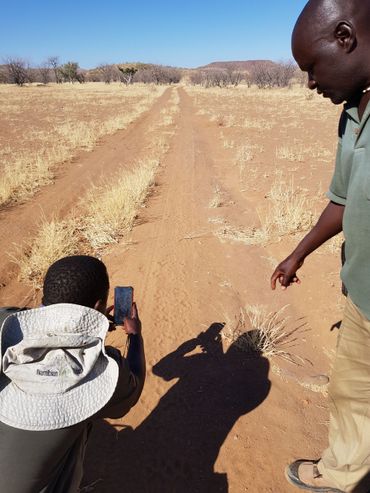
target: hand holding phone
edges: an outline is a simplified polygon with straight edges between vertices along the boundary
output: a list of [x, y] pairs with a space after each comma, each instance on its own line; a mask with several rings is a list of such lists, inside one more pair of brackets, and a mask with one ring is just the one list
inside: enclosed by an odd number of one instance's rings
[[114, 323], [117, 325], [123, 325], [125, 318], [130, 318], [132, 314], [133, 298], [133, 287], [129, 286], [123, 287], [115, 287], [114, 294]]
[[137, 309], [136, 303], [134, 302], [132, 306], [132, 313], [131, 317], [126, 318], [124, 322], [124, 326], [123, 328], [127, 335], [137, 335], [141, 334], [141, 321], [140, 321]]

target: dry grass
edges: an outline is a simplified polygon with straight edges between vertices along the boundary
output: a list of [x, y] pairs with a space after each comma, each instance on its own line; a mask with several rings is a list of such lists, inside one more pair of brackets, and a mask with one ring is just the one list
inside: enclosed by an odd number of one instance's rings
[[270, 236], [269, 231], [262, 228], [247, 228], [235, 227], [228, 224], [224, 226], [213, 234], [222, 241], [229, 241], [240, 242], [247, 245], [256, 245], [265, 244], [268, 240]]
[[157, 135], [149, 145], [147, 151], [151, 157], [138, 161], [133, 167], [132, 171], [122, 171], [99, 186], [93, 185], [81, 200], [75, 212], [65, 219], [43, 220], [39, 227], [39, 231], [24, 251], [19, 251], [13, 256], [13, 260], [18, 264], [21, 279], [31, 283], [35, 289], [40, 288], [45, 273], [49, 265], [59, 258], [76, 252], [99, 255], [109, 245], [115, 243], [126, 237], [134, 225], [140, 209], [155, 183], [155, 173], [162, 157], [169, 149], [168, 140], [171, 133], [163, 128], [163, 135]]
[[264, 130], [269, 130], [273, 128], [274, 127], [274, 123], [270, 120], [264, 119], [254, 119], [248, 120], [250, 119], [245, 119], [242, 125], [243, 127], [247, 129]]
[[113, 85], [108, 88], [98, 84], [88, 84], [83, 86], [53, 85], [47, 88], [31, 87], [21, 89], [7, 86], [0, 87], [0, 116], [5, 126], [0, 128], [0, 146], [4, 148], [0, 155], [0, 168], [2, 172], [0, 182], [0, 208], [8, 204], [26, 200], [42, 187], [53, 180], [55, 170], [60, 164], [69, 160], [74, 156], [77, 150], [91, 151], [102, 137], [125, 128], [151, 106], [156, 98], [163, 93], [164, 88], [133, 87], [124, 89], [118, 85]]
[[209, 203], [209, 208], [217, 208], [222, 206], [223, 205], [222, 196], [222, 191], [219, 185], [215, 184], [213, 192], [214, 194], [213, 196]]
[[[239, 180], [244, 183], [246, 176], [246, 172], [248, 168], [248, 172], [253, 171], [249, 165], [254, 159], [256, 153], [262, 153], [264, 149], [263, 146], [249, 143], [245, 143], [239, 147], [236, 154], [236, 163], [235, 163], [238, 168], [239, 172]], [[250, 178], [250, 176], [247, 177]]]
[[295, 364], [303, 364], [304, 360], [293, 352], [293, 348], [297, 346], [299, 342], [298, 334], [302, 332], [304, 324], [298, 326], [293, 328], [288, 328], [289, 322], [289, 317], [285, 315], [286, 306], [275, 312], [269, 312], [265, 307], [258, 305], [253, 305], [241, 309], [234, 322], [228, 323], [223, 333], [223, 337], [231, 344], [235, 344], [242, 350], [251, 355], [261, 355], [268, 358], [275, 357], [279, 357]]
[[231, 149], [235, 147], [235, 141], [233, 140], [227, 139], [223, 139], [223, 145], [225, 149]]
[[229, 241], [241, 242], [247, 245], [264, 245], [269, 242], [278, 241], [281, 237], [307, 231], [311, 228], [314, 222], [314, 215], [310, 208], [310, 204], [303, 191], [295, 187], [292, 179], [287, 183], [278, 175], [270, 191], [266, 197], [270, 201], [266, 212], [260, 208], [257, 211], [259, 217], [260, 225], [249, 227], [236, 227], [229, 224], [226, 224], [214, 233], [220, 240]]
[[72, 255], [78, 252], [82, 253], [80, 246], [80, 233], [78, 229], [78, 220], [71, 217], [70, 219], [62, 220], [55, 218], [48, 221], [44, 219], [39, 226], [39, 230], [37, 235], [24, 251], [19, 252], [12, 258], [19, 265], [19, 274], [21, 279], [29, 281], [34, 287], [41, 287], [43, 277], [48, 267], [56, 260], [65, 256]]
[[[7, 161], [2, 171], [0, 179], [0, 207], [19, 200], [24, 200], [30, 197], [41, 187], [51, 182], [53, 177], [52, 164], [55, 153], [46, 152], [42, 158], [40, 155], [34, 156], [20, 155], [11, 162]], [[65, 157], [61, 149], [59, 157], [62, 162]]]
[[144, 202], [150, 189], [154, 184], [155, 171], [159, 164], [159, 160], [150, 160], [139, 162], [133, 172], [124, 172], [120, 176], [113, 180], [114, 186], [109, 182], [99, 187], [93, 186], [84, 198], [81, 204], [81, 209], [86, 211], [86, 215], [82, 221], [82, 234], [87, 241], [90, 248], [95, 252], [97, 252], [107, 245], [118, 242], [120, 238], [124, 237], [132, 228], [139, 208]]
[[304, 153], [302, 148], [294, 146], [295, 147], [283, 146], [282, 147], [278, 147], [276, 150], [276, 157], [279, 159], [283, 159], [294, 162], [296, 161], [300, 162], [304, 161]]
[[171, 96], [166, 107], [165, 107], [160, 111], [161, 117], [156, 123], [151, 126], [150, 130], [155, 132], [161, 129], [172, 126], [172, 130], [166, 131], [168, 136], [174, 135], [175, 129], [175, 119], [180, 110], [179, 106], [180, 100], [177, 88], [173, 88]]
[[309, 159], [313, 159], [316, 161], [329, 162], [333, 160], [335, 155], [334, 150], [330, 151], [330, 150], [324, 148], [317, 143], [316, 145], [306, 146], [308, 145], [298, 144], [291, 146], [281, 146], [276, 148], [276, 157], [279, 159], [286, 160], [292, 162], [301, 162], [306, 161]]
[[49, 221], [44, 219], [39, 227], [39, 232], [26, 249], [13, 256], [13, 260], [18, 264], [21, 280], [29, 281], [37, 289], [41, 287], [42, 280], [48, 267], [59, 258], [76, 253], [98, 254], [108, 245], [116, 243], [132, 229], [140, 207], [144, 202], [151, 188], [154, 184], [154, 173], [160, 161], [152, 159], [145, 162], [139, 162], [133, 172], [123, 172], [112, 180], [98, 187], [93, 185], [82, 200], [76, 213], [63, 220], [55, 218]]
[[280, 177], [277, 177], [268, 195], [272, 203], [267, 214], [262, 221], [262, 229], [270, 231], [280, 237], [285, 235], [294, 234], [307, 231], [313, 226], [314, 215], [311, 211], [311, 205], [305, 194], [299, 188], [295, 187], [293, 178], [288, 183]]
[[[325, 103], [320, 97], [301, 87], [286, 89], [260, 90], [254, 87], [248, 87], [241, 85], [234, 88], [219, 89], [188, 86], [186, 90], [193, 99], [197, 108], [197, 114], [203, 115], [218, 126], [233, 129], [241, 128], [249, 132], [253, 131], [257, 138], [262, 137], [266, 141], [266, 133], [275, 132], [282, 132], [287, 129], [294, 130], [304, 126], [304, 120], [314, 120], [323, 123], [331, 123], [335, 132], [335, 121], [334, 114], [339, 113], [329, 103]], [[309, 142], [305, 139], [305, 146], [316, 147], [314, 142]], [[291, 138], [287, 144], [291, 147]]]

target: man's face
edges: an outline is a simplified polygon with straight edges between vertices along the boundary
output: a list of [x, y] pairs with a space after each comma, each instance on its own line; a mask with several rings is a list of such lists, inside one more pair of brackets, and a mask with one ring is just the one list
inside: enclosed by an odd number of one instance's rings
[[358, 86], [353, 69], [349, 64], [349, 57], [339, 45], [335, 39], [330, 41], [310, 28], [305, 29], [301, 26], [294, 30], [292, 40], [292, 47], [293, 55], [299, 66], [303, 71], [308, 73], [308, 87], [312, 90], [317, 90], [318, 94], [322, 94], [324, 98], [328, 98], [335, 104], [340, 104], [353, 98], [358, 92]]

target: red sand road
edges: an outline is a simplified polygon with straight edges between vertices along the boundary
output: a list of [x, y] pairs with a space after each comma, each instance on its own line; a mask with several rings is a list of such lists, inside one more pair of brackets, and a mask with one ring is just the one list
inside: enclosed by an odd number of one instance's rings
[[[2, 304], [15, 303], [29, 291], [16, 280], [16, 268], [11, 269], [6, 252], [34, 231], [42, 214], [51, 215], [57, 208], [62, 216], [71, 210], [81, 195], [81, 187], [124, 166], [129, 166], [148, 145], [148, 128], [159, 119], [160, 110], [167, 104], [172, 91], [179, 91], [180, 110], [175, 119], [171, 146], [159, 169], [156, 186], [132, 232], [130, 244], [124, 243], [112, 247], [104, 257], [111, 276], [111, 285], [133, 285], [143, 324], [147, 358], [147, 380], [141, 400], [129, 414], [120, 420], [95, 423], [88, 449], [84, 485], [94, 484], [87, 491], [98, 493], [214, 493], [292, 493], [297, 490], [286, 483], [283, 471], [289, 461], [303, 455], [316, 458], [326, 444], [327, 426], [327, 403], [323, 395], [305, 388], [315, 377], [328, 371], [328, 359], [317, 348], [324, 344], [329, 348], [334, 346], [335, 334], [329, 333], [330, 314], [325, 298], [308, 276], [301, 288], [284, 293], [272, 293], [268, 287], [271, 268], [263, 258], [286, 254], [287, 245], [261, 247], [221, 241], [213, 234], [225, 223], [251, 225], [257, 217], [255, 200], [241, 191], [237, 171], [230, 163], [228, 151], [220, 141], [218, 128], [196, 112], [192, 99], [183, 89], [172, 88], [166, 91], [151, 110], [127, 129], [103, 140], [94, 152], [77, 156], [73, 164], [61, 169], [54, 185], [44, 189], [31, 201], [1, 213], [0, 221], [1, 273], [6, 285], [1, 291]], [[289, 312], [293, 323], [304, 315], [311, 324], [320, 320], [326, 330], [320, 334], [316, 327], [302, 337], [296, 352], [312, 362], [298, 367], [278, 359], [252, 358], [220, 336], [238, 316], [241, 307], [257, 304], [268, 305], [272, 311], [290, 302]], [[118, 330], [110, 336], [110, 342], [125, 350], [125, 335]], [[220, 207], [209, 207], [218, 186], [222, 186], [222, 203]]]
[[[94, 492], [187, 492], [266, 492], [282, 493], [296, 491], [286, 483], [283, 473], [286, 462], [303, 453], [316, 457], [324, 445], [326, 434], [324, 400], [321, 395], [303, 389], [296, 381], [322, 371], [320, 360], [295, 375], [295, 367], [282, 365], [282, 372], [291, 377], [284, 380], [272, 373], [272, 366], [281, 363], [261, 358], [249, 359], [233, 346], [223, 345], [219, 336], [223, 322], [237, 314], [240, 306], [256, 301], [279, 304], [285, 299], [283, 294], [272, 295], [269, 290], [264, 264], [258, 260], [263, 251], [259, 248], [220, 242], [212, 233], [216, 226], [208, 221], [217, 213], [231, 219], [249, 208], [254, 215], [254, 205], [244, 203], [241, 211], [236, 204], [216, 211], [209, 209], [216, 179], [222, 179], [229, 166], [224, 149], [217, 145], [217, 130], [206, 125], [201, 117], [196, 116], [191, 99], [180, 89], [181, 101], [177, 132], [158, 178], [159, 185], [150, 200], [141, 222], [132, 233], [133, 246], [126, 252], [118, 245], [104, 258], [112, 276], [112, 286], [123, 283], [134, 286], [143, 323], [148, 363], [148, 377], [141, 401], [131, 413], [118, 422], [103, 423], [95, 428], [87, 457], [85, 484], [97, 481]], [[232, 203], [240, 198], [236, 179], [235, 186], [224, 190]], [[125, 337], [117, 332], [112, 340], [123, 348]]]

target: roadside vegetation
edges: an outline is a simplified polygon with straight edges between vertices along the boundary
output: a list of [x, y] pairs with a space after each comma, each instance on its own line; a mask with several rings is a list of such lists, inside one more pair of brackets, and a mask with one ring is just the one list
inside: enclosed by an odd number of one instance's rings
[[[174, 122], [170, 121], [160, 121], [156, 130], [161, 129], [162, 136], [153, 138], [147, 150], [147, 157], [134, 163], [131, 170], [123, 170], [98, 186], [93, 184], [73, 211], [66, 217], [62, 219], [54, 217], [50, 220], [44, 219], [40, 225], [38, 234], [28, 242], [26, 247], [13, 254], [13, 260], [19, 267], [20, 279], [29, 283], [36, 289], [40, 288], [45, 273], [49, 265], [62, 256], [80, 253], [99, 255], [110, 245], [126, 240], [139, 214], [140, 208], [145, 202], [155, 185], [155, 173], [160, 164], [163, 157], [169, 149], [168, 142], [174, 133], [172, 129]], [[178, 96], [176, 91], [170, 99], [166, 108], [166, 114], [173, 115], [178, 111]]]
[[31, 197], [43, 186], [53, 181], [57, 169], [59, 165], [72, 159], [79, 150], [92, 151], [99, 140], [103, 137], [125, 128], [151, 107], [154, 102], [164, 91], [164, 87], [153, 87], [149, 89], [141, 85], [133, 86], [123, 93], [117, 85], [108, 86], [86, 84], [81, 86], [56, 85], [46, 88], [41, 94], [38, 87], [29, 87], [26, 92], [20, 92], [12, 86], [0, 86], [0, 118], [10, 123], [0, 134], [0, 207], [26, 200]]

